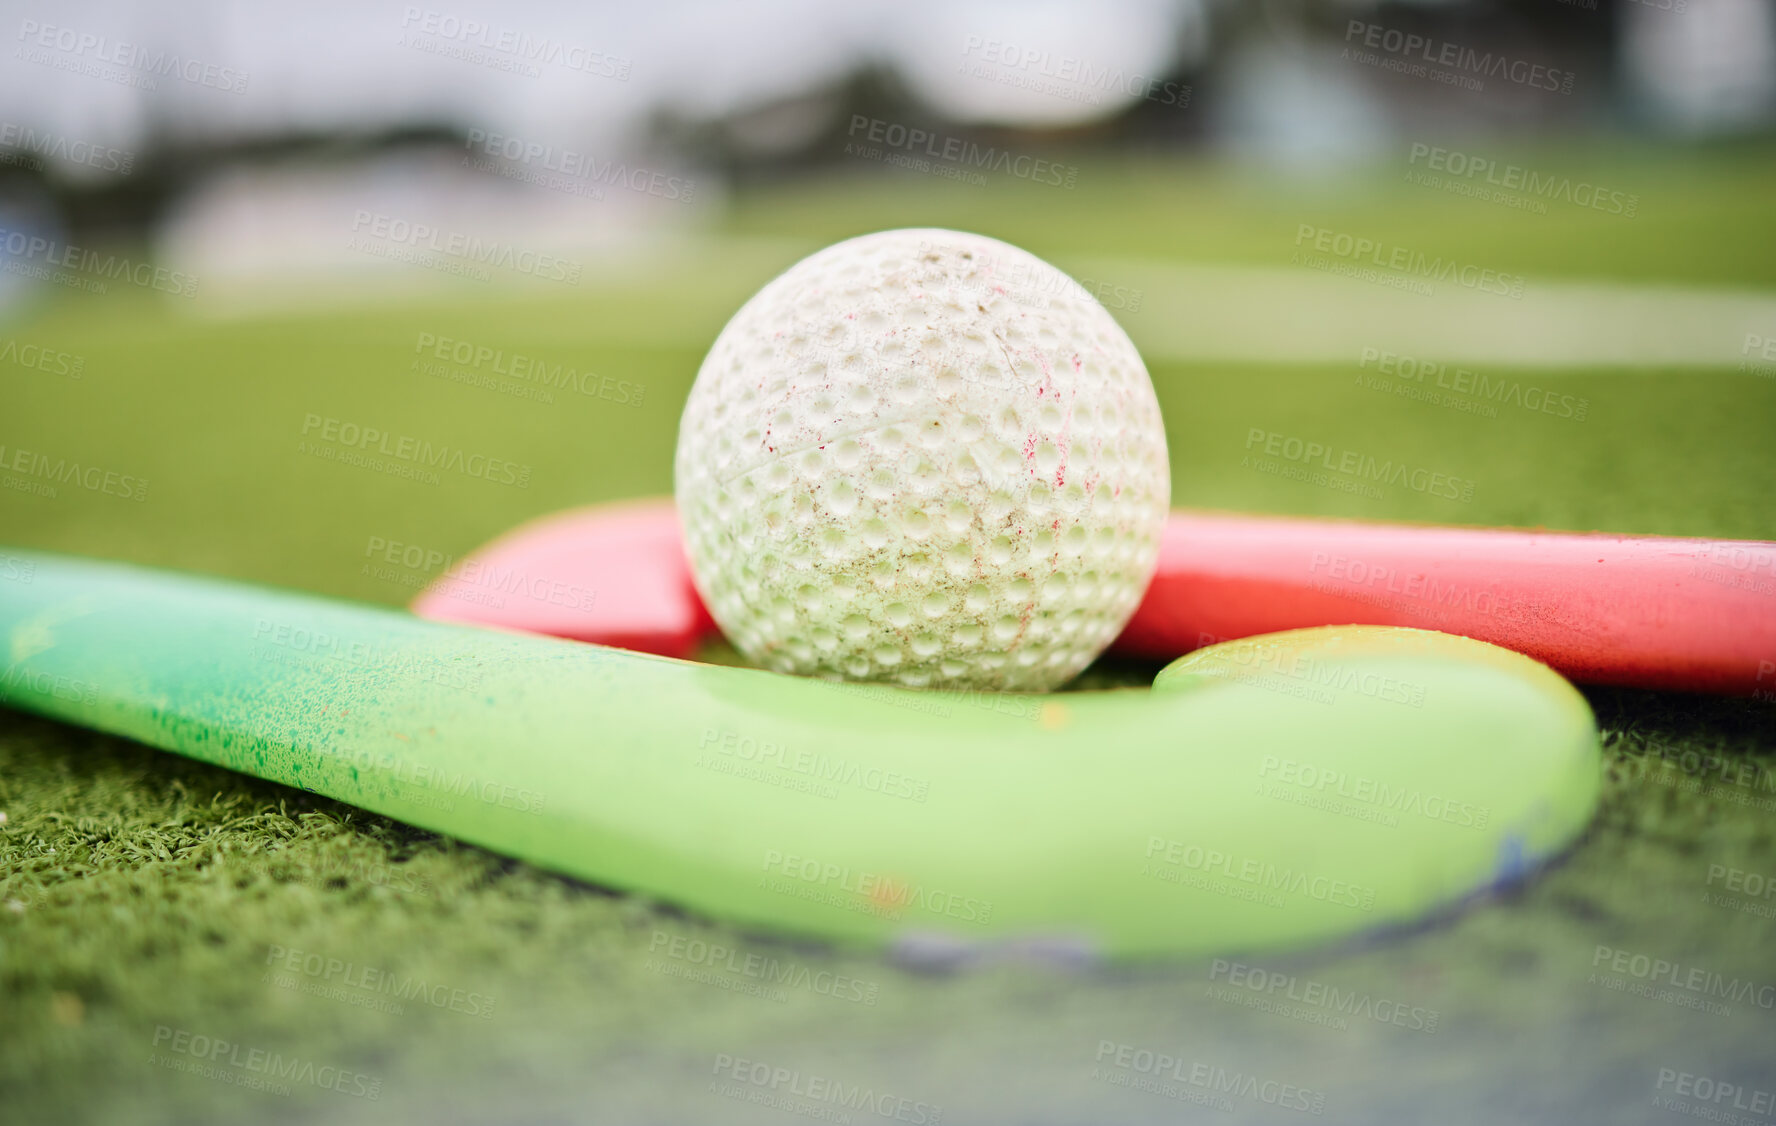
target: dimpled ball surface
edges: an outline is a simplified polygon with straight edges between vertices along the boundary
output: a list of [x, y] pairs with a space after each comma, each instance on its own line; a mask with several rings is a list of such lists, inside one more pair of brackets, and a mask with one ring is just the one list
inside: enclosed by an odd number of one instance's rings
[[876, 233], [836, 244], [803, 260], [764, 287], [727, 324], [702, 364], [682, 417], [675, 464], [676, 497], [695, 583], [726, 637], [751, 660], [777, 671], [925, 687], [1048, 690], [1076, 675], [1119, 634], [1152, 577], [1170, 497], [1166, 440], [1152, 383], [1139, 354], [1113, 318], [1084, 288], [1027, 252], [987, 237], [944, 230], [914, 229]]

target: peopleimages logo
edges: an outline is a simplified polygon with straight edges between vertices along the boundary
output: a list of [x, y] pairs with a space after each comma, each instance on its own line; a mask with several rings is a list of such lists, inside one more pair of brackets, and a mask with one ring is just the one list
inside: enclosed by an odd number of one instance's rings
[[746, 734], [706, 727], [697, 748], [707, 756], [713, 754], [803, 775], [823, 783], [836, 783], [891, 797], [903, 798], [918, 802], [927, 801], [930, 780], [873, 766], [861, 767], [855, 763], [828, 755], [824, 751], [788, 747], [782, 743], [764, 742]]
[[571, 390], [583, 396], [609, 401], [621, 405], [640, 405], [646, 390], [641, 384], [577, 369], [558, 361], [551, 363], [533, 356], [421, 331], [417, 336], [414, 351], [416, 355], [460, 365], [472, 370], [551, 390]]
[[[221, 1065], [236, 1071], [206, 1070], [198, 1072], [237, 1085], [258, 1086], [246, 1079], [280, 1080], [313, 1086], [373, 1100], [380, 1096], [382, 1079], [329, 1063], [317, 1066], [314, 1062], [215, 1037], [159, 1025], [153, 1036], [153, 1047], [170, 1051], [210, 1067]], [[186, 1067], [173, 1065], [157, 1054], [151, 1054], [149, 1062], [179, 1070], [191, 1070]]]
[[22, 583], [29, 583], [33, 581], [35, 572], [35, 561], [0, 551], [0, 580], [16, 581]]
[[1056, 56], [1046, 49], [1024, 47], [979, 35], [968, 35], [963, 52], [964, 58], [977, 57], [984, 62], [972, 68], [965, 63], [962, 72], [1003, 84], [1086, 104], [1101, 105], [1104, 93], [1113, 92], [1183, 109], [1190, 105], [1193, 88], [1183, 84], [1124, 70], [1121, 66], [1095, 66], [1091, 61], [1072, 56]]
[[[776, 957], [740, 949], [690, 936], [671, 934], [655, 929], [649, 944], [649, 953], [692, 968], [701, 968], [771, 986], [782, 986], [873, 1007], [878, 1002], [879, 984], [826, 969], [815, 969], [794, 960], [784, 961]], [[665, 972], [666, 965], [650, 958], [657, 972]], [[681, 972], [670, 976], [686, 977], [691, 975]]]
[[[334, 752], [334, 756], [344, 765], [366, 772], [374, 771], [408, 788], [411, 792], [399, 795], [436, 808], [453, 809], [455, 804], [449, 798], [465, 797], [519, 813], [542, 813], [546, 796], [539, 792], [457, 771], [449, 771], [431, 764], [413, 762], [388, 752], [376, 752], [362, 748], [344, 748]], [[426, 795], [438, 800], [421, 800]]]
[[[1708, 866], [1703, 901], [1716, 906], [1726, 907], [1766, 918], [1776, 918], [1776, 876], [1715, 863]], [[1711, 890], [1717, 886], [1735, 894], [1727, 895]]]
[[1744, 1085], [1721, 1081], [1710, 1076], [1661, 1067], [1657, 1075], [1656, 1090], [1711, 1105], [1705, 1108], [1688, 1104], [1676, 1104], [1668, 1096], [1655, 1096], [1654, 1105], [1665, 1109], [1676, 1110], [1707, 1120], [1735, 1123], [1750, 1123], [1754, 1119], [1727, 1115], [1725, 1110], [1740, 1111], [1766, 1118], [1776, 1115], [1776, 1093], [1761, 1089], [1747, 1089]]
[[501, 160], [528, 173], [520, 176], [512, 169], [501, 170], [486, 164], [476, 165], [478, 169], [560, 190], [570, 190], [575, 183], [598, 191], [569, 194], [588, 194], [602, 200], [604, 188], [619, 187], [673, 201], [691, 203], [695, 193], [695, 179], [676, 176], [638, 166], [631, 169], [626, 163], [537, 141], [470, 128], [464, 144], [470, 155]]
[[1702, 998], [1713, 998], [1750, 1004], [1765, 1010], [1776, 1009], [1776, 986], [1738, 978], [1727, 978], [1718, 973], [1697, 967], [1686, 967], [1664, 959], [1598, 944], [1594, 950], [1593, 970], [1603, 969], [1649, 985], [1668, 986]]
[[140, 502], [146, 497], [147, 485], [146, 479], [63, 457], [56, 457], [0, 443], [0, 485], [53, 498], [57, 495], [55, 485], [71, 485], [95, 493]]
[[[535, 64], [553, 65], [568, 70], [621, 81], [629, 81], [632, 65], [630, 60], [551, 37], [535, 35], [520, 29], [489, 24], [473, 19], [465, 19], [450, 13], [410, 5], [404, 7], [401, 23], [404, 32], [459, 45], [472, 51], [484, 51], [503, 58], [505, 64], [497, 69], [518, 70], [534, 78], [542, 73]], [[471, 62], [487, 61], [483, 57], [472, 54], [465, 56]], [[403, 42], [407, 46], [422, 47], [422, 42]]]
[[1376, 779], [1273, 755], [1265, 755], [1258, 776], [1302, 788], [1379, 806], [1392, 812], [1411, 814], [1463, 827], [1482, 828], [1489, 823], [1491, 811], [1488, 806], [1478, 806], [1435, 793], [1427, 793], [1414, 787], [1394, 786]]
[[1472, 500], [1475, 483], [1471, 480], [1387, 460], [1379, 461], [1373, 456], [1350, 450], [1339, 450], [1326, 444], [1251, 427], [1244, 448], [1250, 452], [1255, 448], [1265, 456], [1316, 467], [1324, 470], [1390, 485], [1404, 485], [1415, 492], [1465, 502]]
[[997, 172], [1038, 183], [1074, 188], [1079, 168], [951, 136], [947, 137], [932, 131], [854, 113], [847, 134], [855, 140], [861, 131], [863, 140], [908, 154], [917, 154], [954, 165]]
[[834, 1117], [828, 1107], [869, 1112], [884, 1119], [916, 1126], [938, 1126], [942, 1119], [942, 1106], [906, 1098], [859, 1084], [849, 1084], [827, 1077], [722, 1053], [715, 1056], [712, 1074], [727, 1082], [711, 1081], [710, 1090], [714, 1093], [783, 1110], [801, 1117], [826, 1118], [843, 1122], [850, 1121], [849, 1115]]
[[50, 159], [128, 175], [133, 167], [136, 155], [132, 152], [79, 140], [70, 140], [65, 136], [54, 132], [40, 133], [29, 126], [7, 121], [0, 123], [0, 145], [41, 162]]
[[[1351, 695], [1359, 695], [1417, 708], [1423, 706], [1426, 688], [1422, 683], [1402, 680], [1377, 673], [1362, 673], [1338, 661], [1317, 661], [1305, 655], [1280, 649], [1242, 647], [1226, 653], [1213, 664], [1202, 666], [1201, 674], [1263, 684], [1270, 675], [1299, 682], [1314, 689], [1330, 689]], [[1230, 639], [1208, 634], [1199, 634], [1199, 648]], [[1337, 698], [1315, 690], [1304, 697], [1331, 704]]]
[[[577, 261], [457, 232], [442, 231], [432, 226], [381, 213], [360, 209], [355, 212], [351, 229], [355, 235], [348, 245], [367, 250], [397, 248], [413, 254], [440, 253], [462, 267], [492, 266], [511, 270], [520, 274], [577, 286], [583, 276], [583, 264]], [[366, 243], [357, 236], [362, 231], [378, 242]], [[398, 258], [402, 255], [384, 255]]]
[[522, 568], [507, 567], [472, 557], [459, 564], [457, 558], [440, 550], [371, 535], [364, 554], [367, 561], [359, 568], [362, 574], [421, 591], [435, 585], [433, 576], [443, 567], [447, 598], [503, 609], [509, 596], [540, 604], [590, 611], [596, 603], [596, 591], [552, 577], [530, 574]]
[[1321, 592], [1357, 599], [1371, 605], [1438, 612], [1457, 610], [1502, 618], [1531, 621], [1553, 617], [1535, 601], [1468, 584], [1446, 582], [1410, 568], [1402, 569], [1390, 563], [1377, 564], [1358, 558], [1316, 550], [1311, 555], [1307, 573], [1316, 576], [1311, 585]]
[[[1382, 67], [1477, 90], [1484, 86], [1480, 79], [1493, 78], [1532, 88], [1567, 94], [1573, 91], [1574, 73], [1490, 52], [1481, 52], [1469, 47], [1360, 20], [1348, 21], [1345, 43], [1353, 43], [1391, 57], [1398, 65]], [[1443, 71], [1431, 69], [1436, 67], [1449, 68]]]
[[[326, 443], [331, 447], [389, 458], [410, 468], [423, 471], [438, 469], [449, 470], [493, 483], [528, 488], [531, 466], [445, 444], [435, 446], [427, 441], [308, 412], [301, 428], [302, 436]], [[305, 441], [298, 452], [314, 452], [305, 447], [313, 444]]]
[[[1246, 991], [1246, 998], [1236, 994], [1228, 996], [1211, 986], [1210, 996], [1220, 1000], [1233, 1000], [1237, 1003], [1249, 1003], [1254, 999], [1277, 1002], [1290, 1002], [1347, 1016], [1356, 1016], [1417, 1031], [1436, 1033], [1440, 1019], [1440, 1011], [1351, 990], [1347, 991], [1325, 983], [1234, 961], [1214, 959], [1209, 975], [1210, 982], [1222, 982]], [[1280, 1015], [1297, 1015], [1284, 1010]]]
[[1304, 223], [1297, 226], [1296, 257], [1300, 260], [1304, 244], [1313, 252], [1349, 263], [1391, 271], [1405, 278], [1449, 282], [1477, 291], [1518, 299], [1523, 295], [1524, 277], [1441, 257], [1430, 257], [1423, 252], [1361, 236]]
[[[1326, 1094], [1293, 1084], [1190, 1059], [1183, 1052], [1170, 1053], [1105, 1039], [1098, 1042], [1095, 1062], [1117, 1070], [1106, 1076], [1102, 1067], [1094, 1067], [1094, 1078], [1104, 1079], [1121, 1072], [1122, 1085], [1145, 1089], [1183, 1101], [1203, 1102], [1206, 1095], [1219, 1110], [1233, 1110], [1227, 1096], [1247, 1098], [1266, 1105], [1318, 1115], [1324, 1112]], [[1176, 1090], [1154, 1089], [1146, 1084], [1129, 1081], [1138, 1077], [1184, 1085]]]
[[1565, 176], [1546, 175], [1520, 165], [1499, 163], [1495, 160], [1415, 141], [1410, 147], [1408, 165], [1417, 166], [1421, 161], [1430, 169], [1464, 182], [1478, 181], [1493, 187], [1524, 193], [1530, 197], [1560, 201], [1628, 218], [1637, 215], [1638, 194], [1626, 193]]
[[[1508, 379], [1490, 377], [1469, 369], [1367, 346], [1360, 353], [1358, 368], [1364, 371], [1372, 370], [1400, 382], [1395, 392], [1450, 406], [1465, 403], [1464, 409], [1496, 418], [1498, 405], [1515, 406], [1525, 410], [1582, 423], [1587, 419], [1589, 400]], [[1368, 381], [1368, 385], [1386, 391], [1386, 384]], [[1433, 387], [1452, 394], [1446, 398], [1431, 391]], [[1358, 376], [1358, 384], [1365, 384], [1365, 377]]]
[[0, 346], [0, 364], [8, 364], [31, 369], [49, 374], [65, 376], [71, 379], [82, 379], [86, 364], [86, 357], [15, 339], [6, 339]]
[[[87, 682], [66, 676], [28, 669], [22, 664], [13, 664], [0, 674], [0, 700], [25, 700], [29, 695], [39, 699], [50, 698], [92, 705], [98, 703], [99, 697], [96, 687]], [[29, 573], [21, 581], [30, 582]]]
[[1776, 374], [1776, 359], [1776, 336], [1768, 337], [1753, 333], [1747, 333], [1741, 351], [1742, 359], [1737, 369], [1768, 377]]
[[261, 659], [312, 668], [326, 662], [355, 667], [384, 669], [394, 674], [465, 691], [479, 691], [483, 674], [473, 660], [421, 659], [402, 652], [295, 624], [258, 618], [251, 636], [254, 641], [273, 648], [262, 651]]
[[128, 83], [149, 90], [156, 89], [153, 77], [169, 78], [237, 94], [245, 93], [249, 78], [245, 72], [162, 51], [157, 51], [109, 37], [26, 19], [22, 21], [16, 39], [27, 46], [15, 51], [15, 57], [91, 77], [113, 77], [97, 67], [107, 65], [137, 71], [139, 81]]
[[[1144, 295], [1140, 290], [1088, 278], [1076, 278], [1034, 257], [1013, 258], [988, 252], [971, 252], [972, 268], [962, 284], [965, 289], [975, 289], [986, 295], [1004, 294], [1016, 303], [1044, 309], [1054, 298], [1073, 299], [1082, 294], [1089, 296], [1107, 308], [1132, 314], [1140, 311]], [[944, 254], [951, 249], [945, 244], [927, 241], [920, 244], [921, 255]]]
[[85, 288], [105, 292], [102, 282], [114, 281], [127, 283], [182, 297], [194, 297], [197, 291], [198, 279], [182, 272], [143, 261], [68, 244], [24, 231], [0, 228], [0, 247], [14, 260], [6, 264], [7, 272], [32, 276], [46, 276], [41, 271], [66, 270]]
[[[765, 852], [763, 871], [786, 878], [775, 886], [768, 882], [764, 886], [809, 899], [895, 919], [907, 908], [973, 923], [985, 923], [991, 920], [993, 903], [899, 880], [885, 874], [858, 870], [772, 849]], [[832, 888], [847, 894], [828, 899]]]
[[[1281, 893], [1297, 894], [1319, 901], [1366, 911], [1373, 908], [1376, 889], [1264, 861], [1240, 857], [1215, 848], [1150, 835], [1145, 854], [1150, 863], [1144, 867], [1144, 873], [1166, 880], [1166, 871], [1159, 864], [1223, 878], [1277, 895]], [[1282, 906], [1279, 899], [1270, 903], [1274, 906]]]
[[331, 989], [338, 986], [404, 1002], [416, 1001], [429, 1006], [483, 1019], [491, 1019], [495, 1000], [490, 994], [472, 992], [408, 975], [398, 975], [388, 970], [271, 943], [267, 949], [266, 964], [285, 975], [301, 975], [314, 980], [315, 989], [285, 977], [268, 974], [268, 979], [286, 989], [294, 985], [312, 994], [353, 1001], [357, 998]]

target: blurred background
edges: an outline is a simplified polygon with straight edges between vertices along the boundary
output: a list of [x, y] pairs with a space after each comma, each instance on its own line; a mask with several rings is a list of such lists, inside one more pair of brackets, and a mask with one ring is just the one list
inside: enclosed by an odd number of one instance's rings
[[[7, 231], [97, 251], [128, 245], [197, 281], [203, 303], [256, 299], [301, 286], [340, 302], [452, 281], [350, 246], [359, 211], [488, 242], [542, 240], [557, 255], [597, 256], [602, 266], [722, 230], [736, 207], [776, 187], [935, 189], [931, 177], [1003, 192], [1021, 186], [1081, 189], [1081, 162], [1213, 160], [1268, 167], [1272, 176], [1326, 182], [1353, 168], [1406, 153], [1405, 168], [1472, 188], [1503, 186], [1504, 166], [1473, 172], [1503, 145], [1577, 146], [1657, 141], [1693, 144], [1766, 136], [1776, 105], [1776, 16], [1763, 0], [1435, 2], [1123, 0], [1098, 5], [949, 3], [565, 5], [527, 1], [446, 6], [322, 2], [249, 13], [221, 3], [9, 4], [0, 175]], [[28, 300], [47, 253], [8, 238], [8, 305]], [[1544, 193], [1510, 184], [1541, 215], [1550, 200], [1585, 208], [1568, 190]], [[1429, 141], [1465, 148], [1453, 169], [1411, 150]], [[1198, 212], [1176, 226], [1213, 239], [1216, 216]], [[1030, 170], [1042, 158], [1067, 170], [1063, 179]], [[1620, 217], [1632, 182], [1603, 211]]]
[[[903, 225], [973, 229], [1028, 248], [1085, 283], [1143, 350], [1166, 416], [1176, 503], [1258, 512], [1776, 539], [1776, 3], [1771, 0], [1116, 0], [1071, 4], [919, 0], [726, 4], [72, 2], [0, 6], [0, 545], [83, 552], [401, 606], [463, 554], [521, 521], [574, 504], [668, 493], [679, 410], [707, 346], [747, 296], [799, 258], [843, 237]], [[1413, 933], [1231, 969], [1227, 963], [1091, 972], [1015, 961], [949, 976], [736, 934], [326, 801], [7, 711], [0, 722], [0, 1099], [25, 1121], [783, 1122], [799, 1118], [949, 1122], [1372, 1121], [1769, 1122], [1776, 1083], [1774, 682], [1763, 700], [1720, 700], [1592, 689], [1611, 767], [1594, 836], [1556, 870]], [[153, 1062], [183, 1032], [350, 1067], [364, 1091], [255, 1089], [238, 1069], [199, 1074]], [[1143, 1091], [1114, 1060], [1123, 1046], [1184, 1057], [1313, 1095], [1306, 1111], [1237, 1090]], [[1464, 483], [1451, 497], [1264, 457], [1275, 435], [1405, 463]], [[894, 1095], [890, 1112], [775, 1099], [721, 1071], [740, 1058]], [[481, 454], [513, 469], [497, 479], [428, 470], [339, 438], [370, 430]], [[1731, 1002], [1610, 969], [1621, 950], [1743, 985]], [[387, 978], [497, 999], [486, 1013], [388, 999], [362, 982]], [[292, 950], [375, 970], [353, 987], [306, 976]], [[1104, 663], [1081, 686], [1147, 682], [1154, 670]], [[1776, 576], [1722, 566], [1710, 580], [1776, 594]], [[1279, 1002], [1261, 985], [1279, 973], [1321, 1000]]]

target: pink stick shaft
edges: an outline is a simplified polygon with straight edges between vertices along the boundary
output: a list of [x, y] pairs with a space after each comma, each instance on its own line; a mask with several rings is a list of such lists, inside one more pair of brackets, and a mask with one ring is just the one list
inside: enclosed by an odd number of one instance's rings
[[1480, 638], [1538, 658], [1578, 681], [1666, 689], [1776, 696], [1776, 543], [1401, 525], [1179, 511], [1168, 520], [1156, 579], [1117, 645], [1122, 652], [1169, 658], [1217, 640], [1307, 626], [1360, 623], [1414, 626]]

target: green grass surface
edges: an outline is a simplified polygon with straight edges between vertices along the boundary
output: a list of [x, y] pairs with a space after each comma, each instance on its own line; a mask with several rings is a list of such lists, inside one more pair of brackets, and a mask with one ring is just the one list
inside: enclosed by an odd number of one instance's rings
[[[1772, 900], [1730, 906], [1711, 865], [1776, 877], [1776, 709], [1763, 702], [1593, 690], [1611, 761], [1604, 805], [1591, 837], [1556, 870], [1412, 933], [1260, 963], [1322, 985], [1437, 1013], [1435, 1033], [1311, 1007], [1308, 1021], [1231, 1003], [1210, 993], [1212, 964], [1079, 972], [1011, 964], [945, 977], [735, 934], [316, 798], [47, 721], [0, 711], [0, 1101], [6, 1121], [220, 1122], [306, 1120], [789, 1122], [798, 1115], [712, 1091], [717, 1057], [740, 1057], [942, 1108], [942, 1122], [1297, 1121], [1301, 1115], [1237, 1094], [1224, 1114], [1093, 1077], [1100, 1042], [1130, 1044], [1324, 1093], [1324, 1120], [1673, 1122], [1686, 1115], [1654, 1104], [1661, 1067], [1776, 1090], [1776, 989], [1706, 1011], [1593, 980], [1599, 945], [1776, 988]], [[63, 485], [53, 497], [0, 488], [0, 543], [90, 553], [399, 605], [437, 568], [377, 570], [368, 548], [383, 539], [455, 556], [522, 520], [572, 503], [667, 492], [678, 411], [705, 347], [740, 300], [805, 250], [845, 235], [897, 224], [973, 227], [1056, 257], [1106, 255], [1284, 266], [1297, 222], [1322, 222], [1520, 271], [1535, 278], [1776, 288], [1776, 153], [1526, 156], [1617, 180], [1643, 197], [1631, 224], [1585, 213], [1527, 216], [1398, 184], [1399, 167], [1321, 194], [1276, 178], [1164, 165], [1087, 166], [1075, 191], [850, 177], [737, 199], [712, 243], [652, 267], [617, 266], [580, 290], [452, 293], [421, 301], [218, 320], [128, 294], [50, 300], [0, 331], [1, 336], [79, 355], [79, 379], [0, 363], [0, 445], [75, 459], [148, 481], [139, 503]], [[1776, 381], [1720, 369], [1522, 371], [1522, 379], [1591, 401], [1583, 424], [1526, 413], [1481, 418], [1362, 389], [1348, 365], [1154, 365], [1180, 505], [1459, 522], [1776, 539]], [[1394, 489], [1370, 498], [1266, 475], [1241, 464], [1250, 427], [1312, 436], [1472, 479], [1467, 504]], [[313, 457], [300, 448], [310, 414], [465, 447], [530, 467], [524, 489], [449, 474], [436, 486]], [[637, 405], [562, 392], [546, 403], [418, 371], [421, 334], [460, 338], [640, 384]], [[363, 1075], [376, 1100], [297, 1083], [287, 1095], [165, 1066], [165, 1028]], [[273, 949], [300, 951], [443, 989], [446, 1003], [400, 1002], [358, 986], [305, 993], [319, 978], [267, 976]], [[664, 954], [675, 940], [701, 939], [768, 960], [784, 985]], [[1104, 665], [1082, 684], [1138, 682], [1154, 668]]]

